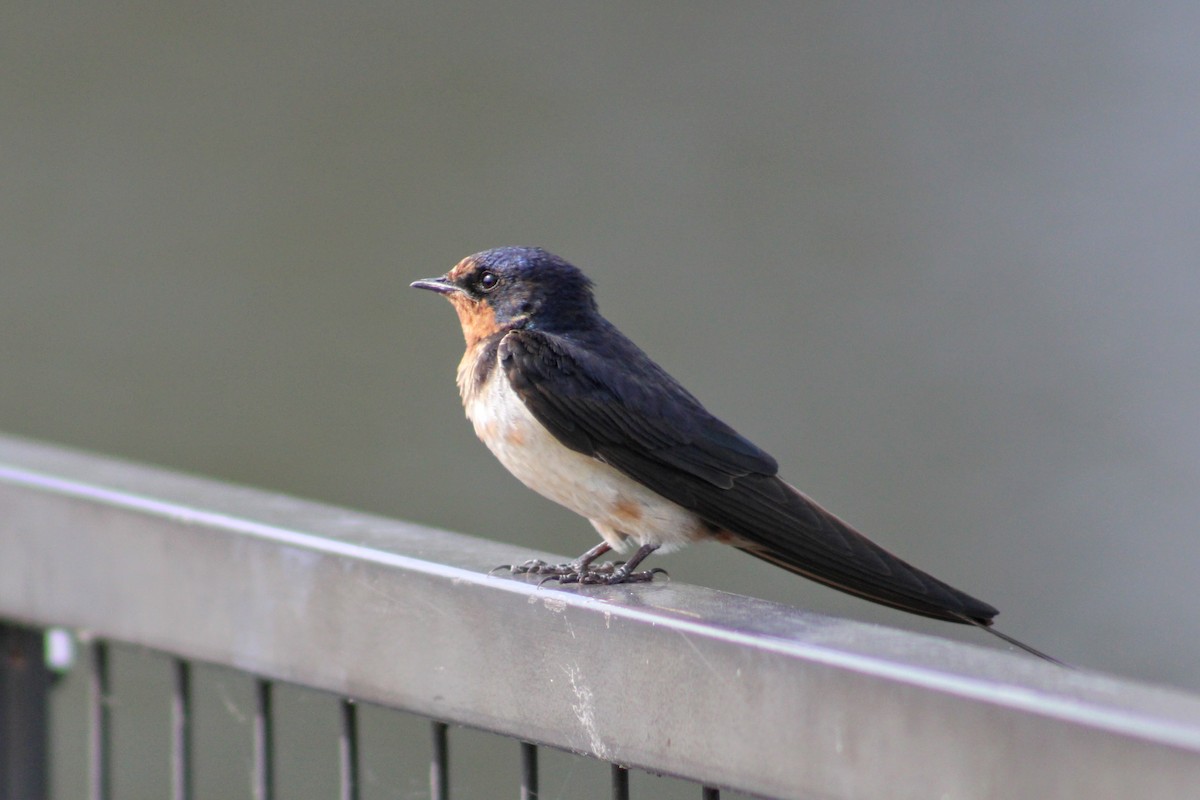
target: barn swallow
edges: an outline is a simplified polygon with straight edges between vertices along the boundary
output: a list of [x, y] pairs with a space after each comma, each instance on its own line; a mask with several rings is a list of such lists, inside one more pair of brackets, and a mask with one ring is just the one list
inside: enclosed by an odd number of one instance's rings
[[[650, 581], [659, 570], [635, 570], [655, 550], [667, 552], [697, 540], [718, 540], [800, 575], [862, 598], [926, 617], [976, 625], [1042, 658], [1054, 659], [991, 628], [997, 609], [919, 570], [877, 545], [779, 477], [776, 460], [709, 412], [689, 392], [599, 313], [589, 278], [568, 262], [538, 247], [504, 247], [466, 257], [442, 277], [415, 281], [411, 286], [443, 294], [456, 309], [467, 347], [457, 370], [457, 386], [477, 436], [512, 474], [534, 491], [589, 519], [603, 540], [570, 564], [552, 565], [536, 560], [512, 567], [513, 572], [540, 575], [566, 583], [599, 584]], [[632, 541], [639, 546], [626, 562], [596, 564], [607, 551], [624, 551]]]

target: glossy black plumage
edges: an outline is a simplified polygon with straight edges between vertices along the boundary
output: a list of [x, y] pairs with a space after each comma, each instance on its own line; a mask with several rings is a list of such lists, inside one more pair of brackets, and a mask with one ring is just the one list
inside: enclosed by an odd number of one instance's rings
[[965, 617], [989, 625], [996, 609], [922, 572], [866, 539], [777, 477], [775, 460], [711, 414], [689, 393], [608, 322], [599, 317], [591, 323], [594, 329], [552, 333], [527, 328], [506, 333], [499, 346], [500, 363], [513, 387], [537, 419], [565, 446], [601, 460], [741, 540], [734, 543], [747, 552], [832, 587], [915, 613], [956, 622]]

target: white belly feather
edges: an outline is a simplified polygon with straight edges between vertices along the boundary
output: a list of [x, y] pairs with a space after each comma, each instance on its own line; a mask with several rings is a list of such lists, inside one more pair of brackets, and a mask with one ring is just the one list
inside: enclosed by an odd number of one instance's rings
[[626, 537], [640, 544], [658, 544], [667, 552], [702, 536], [705, 529], [696, 515], [648, 489], [605, 463], [571, 450], [560, 443], [535, 419], [512, 387], [498, 364], [485, 383], [464, 394], [465, 409], [478, 436], [506, 468], [529, 488], [589, 519], [609, 545], [624, 550]]

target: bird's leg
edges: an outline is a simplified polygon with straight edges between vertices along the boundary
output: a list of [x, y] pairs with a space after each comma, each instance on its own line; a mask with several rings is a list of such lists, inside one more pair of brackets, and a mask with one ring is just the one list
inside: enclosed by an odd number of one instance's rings
[[[565, 564], [553, 565], [539, 559], [530, 560], [518, 565], [513, 565], [509, 567], [513, 574], [533, 574], [542, 575], [568, 582], [577, 582], [580, 576], [590, 573], [592, 563], [598, 558], [613, 549], [607, 542], [602, 541], [573, 561]], [[610, 573], [616, 568], [609, 563], [596, 568]]]
[[665, 570], [658, 568], [641, 572], [633, 571], [645, 558], [658, 549], [659, 545], [655, 544], [644, 544], [638, 548], [628, 561], [618, 563], [611, 572], [603, 572], [596, 570], [584, 574], [579, 577], [579, 582], [585, 584], [600, 584], [611, 585], [632, 582], [651, 582], [656, 574], [666, 574]]

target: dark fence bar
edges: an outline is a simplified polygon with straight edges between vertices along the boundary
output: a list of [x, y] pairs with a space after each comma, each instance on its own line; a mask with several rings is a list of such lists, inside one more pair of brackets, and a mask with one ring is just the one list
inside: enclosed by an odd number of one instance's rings
[[0, 619], [0, 800], [44, 800], [48, 795], [48, 703], [52, 675], [45, 666], [43, 633], [39, 630], [6, 624]]
[[521, 781], [520, 800], [536, 800], [538, 796], [538, 751], [535, 745], [522, 741], [520, 745], [521, 755]]
[[176, 658], [173, 663], [172, 727], [171, 767], [172, 793], [173, 800], [189, 800], [192, 796], [192, 759], [193, 723], [191, 681], [191, 668], [187, 661]]
[[89, 741], [88, 753], [89, 775], [89, 800], [112, 800], [112, 730], [110, 697], [111, 689], [109, 670], [109, 649], [106, 641], [98, 640], [92, 643], [89, 664]]
[[274, 723], [272, 711], [272, 682], [258, 678], [255, 683], [255, 703], [253, 723], [253, 800], [274, 800]]
[[339, 741], [340, 783], [339, 800], [359, 800], [359, 758], [357, 708], [352, 700], [341, 700], [340, 705], [340, 719], [341, 723]]
[[448, 727], [445, 723], [434, 721], [431, 725], [431, 737], [432, 741], [430, 775], [431, 800], [449, 800], [449, 763], [448, 740]]
[[612, 800], [629, 800], [630, 796], [629, 783], [629, 773], [627, 769], [615, 764], [611, 765]]

